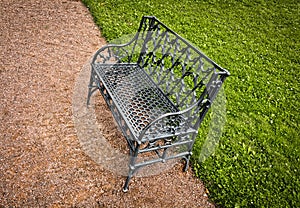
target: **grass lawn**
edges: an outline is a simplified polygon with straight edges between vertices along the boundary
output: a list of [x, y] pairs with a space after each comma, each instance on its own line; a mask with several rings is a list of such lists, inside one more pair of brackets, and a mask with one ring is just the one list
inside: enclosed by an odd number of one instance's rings
[[300, 2], [296, 0], [243, 0], [239, 1], [229, 0], [152, 0], [83, 0], [91, 12], [103, 35], [108, 41], [126, 34], [135, 32], [143, 15], [154, 15], [179, 34], [191, 42], [220, 65], [230, 71], [231, 75], [226, 81], [225, 85], [227, 121], [219, 144], [214, 154], [203, 162], [198, 160], [203, 141], [200, 136], [194, 147], [193, 166], [196, 175], [203, 180], [210, 193], [210, 198], [219, 205], [227, 207], [300, 207], [300, 169], [299, 114], [300, 50]]

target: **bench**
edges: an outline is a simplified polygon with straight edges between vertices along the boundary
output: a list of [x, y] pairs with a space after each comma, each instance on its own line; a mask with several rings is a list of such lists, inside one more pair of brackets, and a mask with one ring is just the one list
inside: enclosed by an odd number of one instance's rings
[[[192, 149], [199, 127], [227, 76], [229, 76], [229, 72], [221, 67], [153, 16], [144, 16], [141, 21], [137, 32], [131, 40], [124, 44], [110, 44], [103, 47], [96, 52], [91, 62], [91, 73], [88, 93], [87, 104], [89, 105], [91, 95], [98, 89], [101, 93], [112, 113], [127, 142], [130, 156], [128, 175], [123, 188], [124, 193], [128, 191], [130, 179], [139, 168], [153, 164], [179, 158], [185, 160], [184, 172], [187, 170], [192, 153]], [[145, 154], [152, 155], [143, 159]]]

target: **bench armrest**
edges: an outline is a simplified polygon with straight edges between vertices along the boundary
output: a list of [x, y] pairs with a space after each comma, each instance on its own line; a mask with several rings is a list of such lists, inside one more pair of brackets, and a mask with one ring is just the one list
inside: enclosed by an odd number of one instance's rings
[[136, 45], [136, 42], [138, 38], [138, 34], [136, 34], [133, 39], [132, 38], [129, 42], [122, 44], [109, 44], [104, 46], [98, 50], [96, 52], [94, 55], [91, 63], [93, 64], [98, 63], [116, 63], [120, 62], [123, 58], [127, 58], [128, 60], [126, 61], [130, 62], [131, 57]]
[[[146, 140], [157, 139], [157, 136], [163, 138], [170, 136], [177, 136], [182, 134], [193, 133], [197, 133], [199, 124], [204, 117], [209, 108], [210, 102], [209, 98], [203, 100], [199, 100], [195, 103], [189, 107], [183, 110], [177, 112], [167, 113], [162, 115], [155, 119], [146, 126], [141, 132], [139, 136], [138, 141], [144, 142]], [[193, 116], [199, 116], [198, 121], [193, 123], [193, 119], [189, 116], [192, 111], [196, 111], [200, 113]], [[158, 132], [163, 132], [165, 136], [158, 136], [157, 134], [150, 134], [153, 132], [157, 133], [158, 127], [156, 126], [161, 126]], [[144, 138], [146, 134], [146, 139]]]

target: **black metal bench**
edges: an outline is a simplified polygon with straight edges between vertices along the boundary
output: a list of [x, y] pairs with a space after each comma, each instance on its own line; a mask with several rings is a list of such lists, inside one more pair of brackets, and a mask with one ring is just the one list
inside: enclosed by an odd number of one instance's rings
[[[187, 169], [193, 146], [200, 124], [212, 103], [221, 86], [229, 72], [222, 68], [161, 22], [154, 17], [144, 16], [140, 24], [138, 31], [132, 40], [125, 44], [112, 44], [104, 46], [95, 53], [91, 63], [92, 70], [90, 79], [87, 104], [89, 105], [90, 98], [93, 92], [99, 89], [127, 141], [130, 153], [129, 170], [123, 191], [128, 191], [128, 185], [131, 178], [138, 169], [144, 166], [177, 158], [185, 159], [185, 170]], [[153, 155], [146, 161], [144, 160], [142, 154], [149, 154]]]

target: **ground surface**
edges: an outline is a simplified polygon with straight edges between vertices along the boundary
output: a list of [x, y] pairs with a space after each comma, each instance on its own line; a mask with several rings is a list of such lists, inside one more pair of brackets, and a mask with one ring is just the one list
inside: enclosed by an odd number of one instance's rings
[[[103, 45], [104, 41], [100, 36], [99, 30], [95, 26], [89, 13], [80, 1], [62, 0], [0, 0], [0, 98], [0, 207], [139, 207], [214, 207], [208, 201], [203, 184], [193, 176], [190, 170], [186, 173], [181, 172], [182, 164], [177, 165], [160, 175], [133, 179], [128, 193], [124, 194], [121, 190], [125, 178], [104, 168], [89, 157], [83, 150], [75, 131], [72, 108], [72, 99], [75, 81], [81, 70], [95, 50]], [[102, 101], [99, 107], [101, 122], [109, 122], [110, 116]], [[103, 134], [111, 139], [120, 136], [115, 128], [110, 128]], [[104, 126], [112, 126], [108, 123]]]

